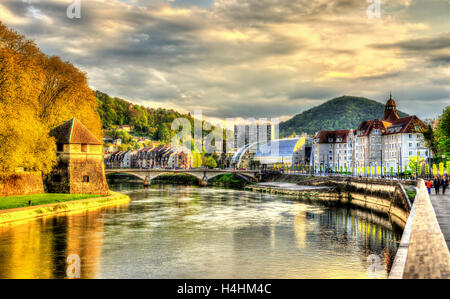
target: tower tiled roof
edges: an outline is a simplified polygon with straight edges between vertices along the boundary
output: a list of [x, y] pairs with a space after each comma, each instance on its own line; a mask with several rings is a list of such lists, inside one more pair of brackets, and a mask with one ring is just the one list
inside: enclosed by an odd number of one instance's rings
[[391, 92], [390, 97], [385, 106], [385, 113], [383, 118], [383, 122], [384, 121], [391, 123], [392, 123], [399, 119], [399, 118], [395, 101], [394, 100], [392, 97], [392, 93]]
[[71, 144], [81, 144], [102, 145], [102, 142], [97, 139], [80, 121], [73, 117], [72, 119], [56, 127], [50, 131], [50, 135], [56, 139], [56, 143]]

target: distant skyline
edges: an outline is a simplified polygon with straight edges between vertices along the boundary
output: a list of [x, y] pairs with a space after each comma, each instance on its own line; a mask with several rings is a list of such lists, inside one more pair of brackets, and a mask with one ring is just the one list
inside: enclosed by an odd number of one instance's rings
[[333, 98], [345, 95], [359, 96], [385, 103], [391, 90], [399, 110], [425, 118], [436, 118], [450, 102], [450, 0], [381, 0], [381, 17], [369, 19], [365, 13], [370, 4], [365, 0], [181, 0], [174, 1], [136, 0], [81, 0], [81, 19], [69, 19], [66, 15], [68, 0], [1, 0], [0, 5], [0, 20], [10, 27], [34, 40], [45, 54], [61, 56], [87, 73], [91, 87], [121, 98], [152, 107], [172, 108], [184, 112], [202, 110], [205, 116], [212, 119], [235, 117], [279, 117], [284, 120]]

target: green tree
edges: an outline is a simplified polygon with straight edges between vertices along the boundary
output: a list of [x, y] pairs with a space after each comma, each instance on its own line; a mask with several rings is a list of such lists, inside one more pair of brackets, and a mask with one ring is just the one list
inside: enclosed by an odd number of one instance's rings
[[438, 145], [439, 155], [443, 155], [445, 154], [448, 158], [450, 155], [450, 106], [447, 106], [439, 120], [439, 123], [436, 130], [436, 140]]
[[199, 168], [203, 165], [202, 162], [202, 155], [199, 153], [193, 153], [193, 168]]
[[[424, 160], [424, 159], [417, 156], [413, 156], [409, 158], [408, 165], [409, 169], [411, 169], [411, 171], [414, 175], [417, 172], [419, 174], [422, 172], [418, 170], [421, 166], [421, 165]], [[406, 165], [405, 167], [405, 173], [407, 170]]]
[[171, 133], [168, 127], [165, 123], [161, 123], [158, 127], [157, 132], [156, 130], [157, 139], [164, 143], [169, 143], [171, 138]]
[[217, 167], [217, 163], [215, 159], [211, 156], [207, 158], [206, 161], [206, 167], [211, 168], [215, 168]]
[[423, 135], [426, 142], [426, 146], [430, 148], [432, 154], [436, 154], [438, 151], [438, 145], [435, 137], [435, 133], [431, 125], [429, 124], [426, 129], [423, 129], [419, 130]]

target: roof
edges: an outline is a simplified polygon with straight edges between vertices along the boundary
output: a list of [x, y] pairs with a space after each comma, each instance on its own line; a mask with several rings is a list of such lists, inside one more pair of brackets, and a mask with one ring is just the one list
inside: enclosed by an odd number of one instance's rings
[[381, 121], [377, 119], [373, 119], [375, 120], [370, 120], [364, 121], [359, 125], [356, 131], [357, 131], [358, 136], [369, 136], [373, 129], [377, 129], [381, 130], [381, 133], [385, 133], [386, 127], [389, 123]]
[[413, 133], [417, 132], [418, 126], [424, 128], [422, 129], [426, 129], [426, 125], [416, 116], [410, 116], [406, 117], [400, 118], [394, 122], [393, 123], [386, 131], [385, 135], [388, 135], [402, 133]]
[[102, 145], [102, 142], [97, 139], [80, 121], [73, 117], [72, 119], [56, 127], [50, 131], [50, 135], [56, 139], [56, 143], [71, 144], [81, 144]]
[[[321, 131], [316, 134], [315, 139], [319, 139], [317, 143], [345, 143], [347, 142], [347, 138], [349, 133], [350, 133], [350, 130], [341, 130], [331, 131], [323, 130], [325, 131]], [[334, 141], [330, 142], [329, 139], [334, 139], [332, 140]], [[336, 141], [341, 138], [341, 141]]]
[[295, 150], [299, 150], [301, 147], [298, 146], [299, 140], [298, 138], [287, 138], [289, 139], [272, 140], [260, 145], [256, 152], [254, 156], [255, 158], [260, 157], [267, 157], [271, 156], [282, 157], [290, 157], [294, 154]]

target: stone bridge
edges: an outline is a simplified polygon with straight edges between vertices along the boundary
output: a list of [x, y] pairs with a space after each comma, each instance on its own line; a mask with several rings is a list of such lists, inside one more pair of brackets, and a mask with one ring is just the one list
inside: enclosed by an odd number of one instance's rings
[[207, 183], [207, 181], [217, 176], [225, 174], [234, 174], [242, 176], [252, 181], [259, 181], [260, 170], [234, 170], [212, 169], [145, 169], [105, 169], [105, 175], [119, 173], [131, 175], [138, 178], [143, 180], [145, 182], [150, 183], [151, 180], [159, 176], [166, 174], [184, 174], [192, 176], [199, 180], [200, 185], [205, 186]]

